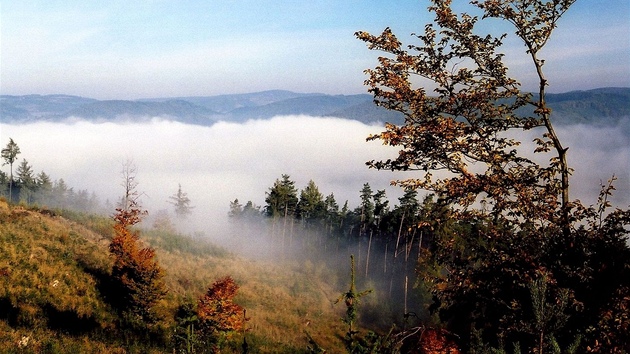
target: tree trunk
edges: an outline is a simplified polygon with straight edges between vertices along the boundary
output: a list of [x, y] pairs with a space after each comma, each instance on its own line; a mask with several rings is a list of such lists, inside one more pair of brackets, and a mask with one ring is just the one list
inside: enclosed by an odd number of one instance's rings
[[373, 231], [371, 231], [370, 234], [368, 245], [366, 259], [366, 261], [365, 274], [367, 278], [368, 276], [369, 263], [371, 246], [372, 241]]
[[402, 216], [401, 219], [398, 232], [395, 250], [394, 253], [394, 258], [397, 258], [399, 243], [402, 231], [405, 214], [406, 211], [404, 211]]

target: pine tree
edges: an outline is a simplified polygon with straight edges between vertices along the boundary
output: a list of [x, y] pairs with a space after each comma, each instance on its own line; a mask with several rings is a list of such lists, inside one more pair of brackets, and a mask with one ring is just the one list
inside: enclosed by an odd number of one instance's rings
[[258, 219], [261, 216], [260, 207], [256, 205], [251, 201], [247, 201], [245, 205], [243, 206], [242, 211], [242, 217], [248, 220]]
[[266, 215], [274, 218], [283, 217], [294, 216], [298, 201], [297, 190], [295, 186], [295, 182], [291, 180], [289, 175], [283, 174], [281, 180], [277, 179], [274, 184], [267, 193], [265, 200], [266, 205], [264, 209]]
[[326, 230], [328, 235], [332, 235], [340, 231], [341, 225], [341, 217], [340, 213], [339, 206], [336, 201], [333, 193], [332, 193], [326, 197], [324, 201], [325, 209], [325, 214]]
[[41, 171], [36, 178], [37, 192], [36, 197], [36, 201], [43, 204], [50, 204], [52, 200], [53, 184], [51, 178], [43, 171]]
[[362, 236], [366, 234], [368, 227], [372, 224], [374, 216], [374, 204], [372, 200], [373, 196], [373, 193], [369, 183], [365, 183], [362, 188], [360, 192], [360, 196], [361, 202], [360, 206], [355, 210], [355, 213], [360, 216], [360, 220], [359, 235]]
[[232, 219], [238, 219], [242, 217], [243, 211], [243, 206], [239, 201], [238, 199], [233, 200], [235, 201], [230, 202], [228, 216]]
[[5, 161], [2, 165], [10, 164], [9, 189], [9, 200], [12, 201], [13, 179], [13, 164], [16, 159], [18, 154], [20, 154], [20, 149], [18, 145], [14, 142], [11, 137], [9, 142], [5, 148], [1, 150], [1, 156]]
[[191, 202], [186, 193], [182, 191], [181, 184], [179, 184], [177, 193], [174, 195], [169, 197], [170, 201], [168, 202], [175, 207], [175, 213], [179, 219], [183, 219], [192, 213], [193, 208], [190, 204]]
[[20, 189], [20, 201], [30, 204], [33, 202], [33, 198], [37, 184], [36, 185], [36, 180], [31, 166], [25, 158], [19, 165], [17, 169], [17, 175], [19, 183]]
[[351, 255], [351, 273], [350, 286], [348, 291], [340, 295], [340, 297], [334, 302], [336, 304], [342, 301], [346, 307], [346, 314], [342, 321], [348, 325], [348, 330], [344, 339], [346, 346], [350, 351], [357, 344], [355, 336], [358, 332], [354, 326], [358, 318], [358, 308], [362, 297], [372, 292], [371, 289], [360, 292], [357, 292], [355, 282], [355, 268], [354, 255]]
[[60, 179], [56, 181], [53, 185], [52, 193], [53, 203], [54, 207], [63, 208], [67, 207], [68, 195], [69, 190], [67, 185], [64, 180], [60, 178]]
[[281, 243], [283, 250], [286, 242], [287, 231], [289, 231], [291, 240], [293, 237], [293, 228], [298, 201], [297, 190], [295, 187], [295, 182], [291, 180], [289, 175], [283, 174], [281, 180], [277, 179], [274, 184], [266, 194], [264, 211], [265, 215], [272, 218], [272, 227], [271, 236], [275, 237], [278, 226], [278, 221], [282, 219], [281, 236]]
[[325, 205], [322, 193], [321, 193], [313, 180], [310, 180], [305, 188], [300, 193], [300, 197], [297, 206], [296, 214], [300, 219], [305, 227], [312, 227], [315, 223], [324, 219], [325, 209]]
[[0, 172], [0, 194], [9, 196], [8, 195], [7, 192], [8, 191], [9, 179], [8, 175], [5, 172], [1, 171]]

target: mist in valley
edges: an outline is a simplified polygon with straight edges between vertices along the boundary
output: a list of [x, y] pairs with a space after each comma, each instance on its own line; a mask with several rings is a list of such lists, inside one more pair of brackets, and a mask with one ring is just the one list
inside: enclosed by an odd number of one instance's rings
[[324, 194], [334, 193], [340, 203], [348, 199], [350, 205], [356, 205], [362, 185], [367, 182], [381, 189], [386, 187], [393, 198], [400, 192], [395, 187], [387, 187], [394, 174], [366, 169], [365, 160], [386, 157], [396, 151], [376, 143], [365, 143], [365, 137], [380, 128], [349, 120], [300, 116], [288, 116], [242, 123], [219, 122], [208, 128], [155, 119], [148, 123], [137, 124], [91, 123], [81, 120], [65, 124], [43, 122], [23, 125], [2, 125], [1, 137], [3, 141], [12, 138], [22, 150], [17, 160], [26, 159], [36, 174], [43, 170], [54, 180], [62, 178], [68, 185], [76, 190], [86, 189], [97, 194], [102, 201], [117, 201], [123, 194], [121, 172], [124, 161], [132, 160], [137, 168], [138, 191], [143, 193], [142, 204], [150, 213], [165, 209], [173, 212], [168, 198], [175, 194], [180, 183], [194, 207], [189, 223], [195, 228], [206, 229], [209, 235], [219, 237], [222, 227], [226, 225], [230, 202], [237, 198], [243, 203], [249, 200], [259, 206], [264, 204], [265, 193], [282, 174], [289, 174], [299, 190], [312, 179]]
[[[360, 287], [368, 286], [375, 289], [375, 298], [386, 296], [393, 300], [393, 311], [402, 313], [404, 274], [413, 274], [415, 252], [409, 255], [411, 262], [404, 262], [405, 253], [397, 255], [396, 269], [386, 268], [387, 247], [392, 262], [391, 245], [375, 242], [369, 245], [366, 240], [352, 244], [326, 241], [323, 230], [303, 230], [297, 226], [281, 240], [270, 230], [271, 224], [252, 219], [246, 223], [238, 223], [228, 217], [230, 203], [236, 199], [243, 205], [250, 201], [262, 210], [265, 204], [265, 194], [277, 179], [287, 173], [299, 191], [312, 179], [324, 196], [333, 193], [340, 208], [346, 200], [351, 211], [360, 204], [360, 191], [364, 183], [369, 183], [373, 191], [385, 190], [390, 209], [397, 205], [402, 192], [399, 188], [390, 186], [390, 180], [419, 176], [418, 173], [368, 170], [365, 161], [395, 157], [396, 149], [365, 140], [366, 136], [382, 131], [382, 125], [368, 125], [352, 120], [303, 116], [280, 116], [269, 120], [251, 120], [243, 123], [219, 122], [209, 127], [196, 126], [158, 119], [143, 123], [94, 123], [78, 119], [65, 123], [38, 123], [19, 125], [2, 125], [0, 136], [2, 143], [12, 137], [20, 148], [19, 161], [26, 158], [36, 174], [44, 170], [53, 180], [62, 179], [76, 190], [86, 189], [97, 194], [103, 204], [107, 201], [113, 205], [123, 194], [121, 170], [125, 161], [133, 161], [137, 169], [138, 191], [142, 193], [142, 206], [149, 211], [149, 218], [166, 211], [181, 232], [208, 240], [237, 254], [254, 259], [295, 261], [307, 254], [309, 268], [325, 264], [338, 275], [330, 281], [345, 286], [349, 272], [349, 255], [354, 254], [357, 259], [357, 279]], [[630, 205], [630, 135], [627, 118], [615, 127], [597, 127], [581, 125], [562, 126], [557, 129], [565, 145], [569, 147], [569, 162], [575, 169], [572, 181], [572, 197], [588, 205], [596, 203], [600, 185], [614, 175], [617, 179], [612, 205], [623, 207]], [[189, 197], [194, 208], [188, 218], [178, 222], [168, 198], [177, 192], [178, 184]], [[408, 298], [408, 310], [420, 313], [421, 299]], [[368, 245], [370, 249], [370, 264], [366, 263]], [[413, 287], [413, 277], [409, 278], [408, 288]], [[399, 275], [392, 281], [392, 269]], [[422, 201], [422, 191], [417, 198]]]

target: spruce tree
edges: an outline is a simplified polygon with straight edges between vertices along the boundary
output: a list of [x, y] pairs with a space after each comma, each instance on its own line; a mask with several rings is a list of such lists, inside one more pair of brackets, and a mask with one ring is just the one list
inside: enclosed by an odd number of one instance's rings
[[20, 190], [20, 201], [29, 204], [33, 202], [33, 196], [37, 187], [36, 180], [32, 167], [25, 158], [19, 165], [16, 172], [18, 178]]
[[20, 154], [20, 149], [18, 145], [14, 142], [12, 138], [10, 138], [9, 142], [5, 148], [1, 150], [1, 156], [5, 161], [2, 165], [10, 164], [9, 189], [9, 200], [12, 201], [13, 179], [13, 164], [16, 159], [18, 154]]
[[168, 202], [173, 205], [175, 209], [175, 213], [177, 217], [184, 220], [187, 216], [191, 214], [194, 207], [190, 206], [191, 201], [186, 193], [182, 191], [181, 184], [178, 184], [178, 191], [174, 195], [169, 197], [170, 201]]

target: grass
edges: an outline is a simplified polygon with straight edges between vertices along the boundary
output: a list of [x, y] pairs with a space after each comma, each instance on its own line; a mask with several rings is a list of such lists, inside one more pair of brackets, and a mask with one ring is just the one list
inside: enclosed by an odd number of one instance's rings
[[336, 275], [322, 264], [314, 264], [309, 261], [288, 261], [281, 263], [243, 259], [207, 242], [191, 237], [170, 232], [151, 230], [141, 231], [141, 239], [156, 249], [159, 263], [165, 269], [168, 294], [159, 304], [159, 312], [163, 317], [154, 336], [148, 339], [122, 331], [117, 313], [107, 303], [107, 280], [112, 266], [108, 251], [112, 223], [109, 218], [72, 212], [10, 206], [0, 199], [0, 353], [73, 353], [77, 352], [130, 353], [173, 353], [170, 337], [175, 325], [174, 314], [178, 306], [187, 301], [196, 301], [216, 279], [230, 274], [241, 287], [235, 301], [247, 309], [247, 331], [231, 336], [222, 352], [240, 352], [244, 336], [247, 341], [250, 353], [306, 353], [307, 341], [304, 331], [308, 331], [317, 342], [332, 353], [343, 352], [342, 336], [346, 328], [340, 321], [344, 308], [332, 305], [339, 293]]

